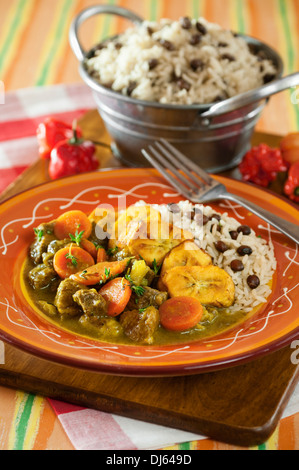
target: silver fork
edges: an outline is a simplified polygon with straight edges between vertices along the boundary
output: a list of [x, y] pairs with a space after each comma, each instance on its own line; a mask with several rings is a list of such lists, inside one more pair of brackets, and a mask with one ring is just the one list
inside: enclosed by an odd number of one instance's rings
[[217, 200], [229, 200], [238, 203], [252, 212], [287, 236], [295, 242], [299, 244], [299, 226], [287, 221], [239, 196], [228, 192], [225, 186], [217, 181], [201, 168], [189, 159], [166, 140], [160, 139], [146, 149], [141, 150], [143, 155], [165, 178], [177, 191], [189, 200], [195, 203], [202, 203], [211, 202]]

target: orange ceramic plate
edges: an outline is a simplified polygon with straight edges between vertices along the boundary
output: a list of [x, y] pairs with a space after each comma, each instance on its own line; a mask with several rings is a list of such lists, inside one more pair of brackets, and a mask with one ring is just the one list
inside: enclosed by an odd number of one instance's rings
[[[291, 344], [299, 335], [299, 288], [298, 267], [299, 261], [298, 246], [240, 206], [224, 201], [220, 204], [213, 204], [216, 210], [225, 212], [251, 226], [259, 234], [273, 242], [278, 266], [274, 281], [273, 290], [268, 302], [250, 319], [231, 330], [216, 337], [186, 344], [162, 346], [119, 345], [100, 342], [65, 331], [45, 320], [29, 303], [22, 288], [20, 270], [32, 239], [33, 230], [39, 223], [51, 220], [67, 210], [79, 209], [89, 213], [100, 203], [107, 203], [117, 207], [119, 201], [125, 202], [127, 206], [141, 200], [151, 203], [177, 202], [182, 199], [155, 170], [143, 169], [123, 169], [118, 170], [89, 173], [56, 181], [39, 186], [22, 193], [4, 202], [0, 207], [1, 230], [0, 235], [0, 338], [5, 341], [28, 352], [44, 358], [64, 364], [101, 372], [125, 375], [184, 375], [214, 370], [239, 364]], [[268, 192], [234, 180], [219, 178], [230, 191], [240, 195], [290, 221], [299, 224], [299, 211], [283, 199]]]

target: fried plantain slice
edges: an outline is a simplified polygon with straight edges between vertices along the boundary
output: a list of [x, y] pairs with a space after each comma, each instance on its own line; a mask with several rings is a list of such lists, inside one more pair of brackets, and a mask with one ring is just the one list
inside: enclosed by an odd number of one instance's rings
[[219, 307], [229, 307], [234, 303], [235, 287], [232, 279], [226, 271], [216, 266], [210, 265], [206, 266], [178, 266], [173, 268], [166, 272], [163, 278], [163, 282], [166, 287], [170, 297], [183, 296], [197, 297], [203, 305], [209, 305]]
[[175, 247], [180, 244], [183, 240], [192, 238], [192, 234], [182, 229], [176, 227], [166, 222], [160, 221], [158, 225], [155, 228], [156, 232], [150, 236], [155, 235], [154, 238], [141, 239], [143, 238], [132, 239], [128, 244], [132, 256], [138, 256], [145, 260], [146, 263], [152, 268], [154, 264], [161, 265], [166, 255]]
[[203, 250], [192, 240], [185, 240], [177, 246], [172, 249], [166, 256], [163, 262], [158, 283], [158, 288], [161, 290], [166, 290], [163, 280], [165, 273], [174, 267], [179, 266], [206, 266], [212, 264], [212, 259], [210, 255]]

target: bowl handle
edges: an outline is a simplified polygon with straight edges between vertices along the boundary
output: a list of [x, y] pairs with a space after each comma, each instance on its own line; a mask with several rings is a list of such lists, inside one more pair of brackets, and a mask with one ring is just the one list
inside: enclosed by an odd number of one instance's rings
[[69, 34], [69, 41], [72, 49], [77, 58], [81, 62], [85, 57], [85, 53], [86, 53], [80, 43], [78, 36], [78, 31], [81, 24], [89, 18], [99, 14], [111, 14], [119, 16], [126, 18], [136, 24], [139, 24], [144, 21], [143, 19], [134, 13], [127, 9], [121, 7], [110, 5], [95, 5], [87, 8], [81, 11], [74, 19], [70, 27]]
[[266, 99], [268, 99], [273, 95], [290, 88], [296, 88], [299, 84], [299, 72], [295, 72], [295, 73], [279, 78], [256, 89], [251, 90], [220, 102], [211, 106], [208, 110], [201, 114], [201, 119], [208, 119], [227, 113], [234, 111], [240, 108], [257, 102]]

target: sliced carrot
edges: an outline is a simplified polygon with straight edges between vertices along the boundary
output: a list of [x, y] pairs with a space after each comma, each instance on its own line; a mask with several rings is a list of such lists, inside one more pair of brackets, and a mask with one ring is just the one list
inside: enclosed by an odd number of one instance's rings
[[126, 268], [130, 259], [128, 258], [120, 261], [110, 262], [101, 262], [87, 268], [70, 276], [71, 279], [82, 284], [87, 285], [95, 285], [99, 283], [104, 283], [108, 280], [122, 273]]
[[192, 297], [178, 296], [179, 297], [174, 297], [167, 300], [160, 306], [159, 310], [160, 318], [160, 322], [163, 327], [168, 330], [177, 331], [184, 331], [194, 327], [201, 319], [203, 312], [203, 308], [201, 304], [198, 299]]
[[68, 238], [71, 233], [74, 237], [77, 233], [84, 232], [83, 234], [84, 238], [88, 238], [92, 231], [92, 223], [88, 218], [86, 214], [79, 210], [72, 210], [62, 214], [56, 219], [54, 227], [54, 232], [55, 236], [59, 239], [63, 239]]
[[97, 249], [95, 245], [89, 240], [85, 238], [82, 238], [80, 242], [80, 247], [89, 253], [94, 259], [95, 260], [97, 260]]
[[59, 276], [64, 279], [69, 277], [75, 273], [83, 270], [90, 266], [94, 265], [94, 260], [90, 254], [86, 251], [74, 244], [71, 244], [59, 250], [55, 253], [53, 261], [53, 265], [54, 269]]
[[97, 262], [98, 263], [103, 262], [108, 260], [108, 256], [106, 250], [104, 248], [100, 247], [97, 250], [97, 256], [96, 254]]
[[[79, 242], [77, 244], [77, 245], [89, 253], [94, 259], [96, 262], [97, 256], [97, 249], [95, 245], [89, 240], [84, 238], [80, 239], [79, 238]], [[74, 242], [69, 243], [71, 244], [75, 244], [75, 240]], [[68, 244], [67, 246], [69, 246]]]
[[132, 293], [131, 286], [130, 282], [123, 277], [119, 277], [111, 280], [99, 290], [99, 294], [101, 294], [108, 303], [108, 309], [107, 314], [110, 316], [116, 316], [123, 312], [130, 299]]

